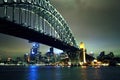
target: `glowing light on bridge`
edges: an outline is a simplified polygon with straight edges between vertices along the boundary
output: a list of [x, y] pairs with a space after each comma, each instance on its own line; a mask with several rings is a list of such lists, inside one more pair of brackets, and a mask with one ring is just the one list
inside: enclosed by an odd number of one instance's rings
[[80, 47], [81, 49], [85, 49], [85, 45], [82, 41], [80, 44]]
[[17, 0], [13, 0], [13, 2], [17, 2]]
[[83, 59], [83, 63], [86, 63], [86, 59], [85, 52], [85, 45], [82, 41], [80, 44], [80, 49], [82, 49]]
[[7, 1], [8, 0], [4, 0], [5, 4]]
[[21, 2], [25, 2], [25, 0], [21, 0]]

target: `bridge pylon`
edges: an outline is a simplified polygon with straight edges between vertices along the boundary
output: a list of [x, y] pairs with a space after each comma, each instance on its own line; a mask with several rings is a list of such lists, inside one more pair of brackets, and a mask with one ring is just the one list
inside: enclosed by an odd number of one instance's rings
[[80, 56], [81, 54], [80, 58], [81, 60], [79, 61], [83, 64], [87, 63], [86, 62], [86, 51], [85, 44], [82, 42], [80, 42], [80, 47], [79, 45], [81, 52]]

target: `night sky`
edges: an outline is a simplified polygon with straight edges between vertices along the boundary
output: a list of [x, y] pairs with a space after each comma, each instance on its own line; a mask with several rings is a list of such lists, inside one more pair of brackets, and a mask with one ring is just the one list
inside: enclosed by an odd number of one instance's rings
[[[83, 43], [84, 41], [88, 53], [92, 51], [97, 55], [102, 51], [110, 52], [111, 51], [115, 53], [116, 55], [120, 54], [120, 0], [50, 0], [51, 4], [60, 12], [67, 22], [71, 29], [76, 39], [78, 44], [82, 41]], [[31, 45], [32, 44], [28, 43], [28, 40], [26, 40], [9, 36], [2, 34], [0, 34], [0, 54], [3, 55], [8, 55], [12, 56], [18, 54], [20, 55], [30, 51]], [[47, 51], [49, 47], [43, 45], [39, 48], [44, 52]]]

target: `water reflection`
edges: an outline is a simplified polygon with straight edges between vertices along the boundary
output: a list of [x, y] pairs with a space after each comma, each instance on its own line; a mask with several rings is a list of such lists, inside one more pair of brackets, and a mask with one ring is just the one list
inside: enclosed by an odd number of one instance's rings
[[80, 70], [80, 76], [81, 76], [80, 80], [102, 80], [101, 77], [101, 69], [94, 68], [90, 67], [83, 69], [82, 67]]
[[61, 68], [56, 68], [54, 74], [55, 80], [62, 80], [62, 77]]
[[102, 67], [98, 69], [90, 67], [89, 67], [85, 69], [79, 67], [67, 68], [49, 67], [51, 66], [42, 67], [38, 66], [34, 66], [20, 67], [19, 66], [15, 67], [7, 66], [2, 66], [4, 67], [0, 67], [0, 80], [120, 80], [120, 75], [119, 77], [120, 71], [120, 67]]
[[60, 68], [50, 67], [52, 66], [47, 66], [43, 68], [40, 70], [41, 75], [39, 76], [41, 76], [41, 80], [61, 80], [61, 71], [60, 73], [61, 69]]
[[27, 75], [28, 73], [28, 77], [27, 80], [69, 80], [67, 79], [71, 80], [75, 80], [73, 79], [80, 80], [101, 80], [101, 69], [89, 68], [84, 69], [82, 68], [57, 68], [48, 66], [44, 67], [34, 66], [29, 66], [29, 69]]
[[66, 75], [62, 75], [61, 72], [61, 68], [59, 68], [48, 66], [44, 67], [34, 66], [29, 66], [29, 68], [28, 73], [25, 74], [29, 74], [27, 76], [27, 80], [61, 80], [63, 76], [64, 78], [65, 76]]
[[81, 76], [82, 80], [87, 80], [87, 76], [88, 72], [87, 74], [87, 69], [81, 69], [80, 71], [82, 78]]
[[94, 72], [94, 76], [95, 78], [93, 79], [97, 80], [101, 80], [101, 72], [100, 74], [101, 69], [95, 69]]
[[29, 66], [29, 71], [28, 80], [38, 80], [38, 77], [41, 77], [37, 74], [40, 74], [38, 72], [38, 68], [40, 67], [36, 66], [32, 65], [33, 66]]

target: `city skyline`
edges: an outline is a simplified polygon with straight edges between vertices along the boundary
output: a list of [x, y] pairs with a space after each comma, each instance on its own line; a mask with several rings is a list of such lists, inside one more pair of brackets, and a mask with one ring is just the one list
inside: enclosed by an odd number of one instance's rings
[[[50, 2], [54, 5], [55, 9], [56, 7], [57, 9], [65, 19], [70, 27], [77, 41], [77, 42], [79, 46], [80, 42], [84, 42], [85, 44], [86, 49], [87, 47], [88, 52], [92, 51], [98, 54], [98, 52], [103, 51], [113, 51], [113, 52], [119, 49], [120, 45], [120, 36], [119, 38], [120, 30], [120, 23], [119, 25], [120, 18], [120, 14], [119, 16], [120, 10], [119, 0], [113, 0], [115, 1], [110, 0], [109, 2], [106, 0], [90, 0], [92, 1], [86, 0], [51, 0]], [[1, 51], [12, 54], [21, 53], [23, 53], [30, 52], [31, 44], [26, 40], [5, 35], [1, 34], [0, 35], [1, 39], [0, 40], [0, 51]], [[41, 45], [41, 47], [40, 47], [43, 52], [47, 51], [48, 47]], [[116, 52], [115, 54], [117, 54]]]

